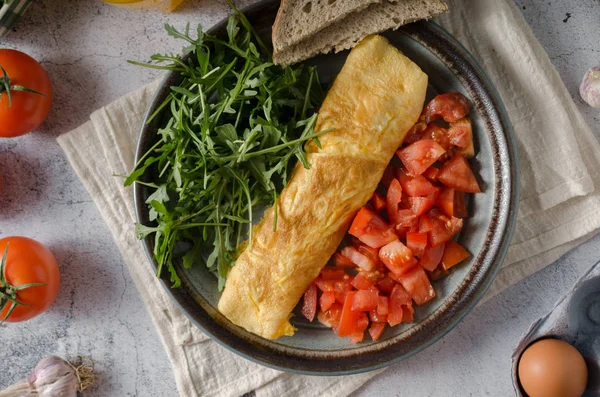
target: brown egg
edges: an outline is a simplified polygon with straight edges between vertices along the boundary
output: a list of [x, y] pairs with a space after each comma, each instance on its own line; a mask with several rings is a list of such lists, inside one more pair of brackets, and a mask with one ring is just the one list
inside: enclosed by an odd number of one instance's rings
[[518, 365], [518, 374], [522, 387], [529, 397], [581, 397], [585, 390], [587, 382], [588, 373], [586, 364], [581, 354], [571, 345], [563, 341], [555, 339], [543, 339], [529, 346], [522, 354]]

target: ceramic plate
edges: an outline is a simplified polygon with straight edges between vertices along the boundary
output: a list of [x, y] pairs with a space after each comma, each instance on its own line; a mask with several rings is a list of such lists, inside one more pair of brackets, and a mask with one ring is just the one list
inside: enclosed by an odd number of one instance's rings
[[[216, 278], [200, 265], [191, 269], [177, 268], [182, 280], [182, 288], [171, 289], [166, 271], [162, 280], [167, 291], [194, 323], [217, 342], [246, 358], [276, 369], [307, 374], [334, 375], [362, 372], [382, 367], [407, 357], [432, 344], [458, 323], [484, 294], [499, 269], [511, 238], [517, 211], [518, 186], [516, 153], [510, 124], [498, 95], [483, 72], [464, 48], [438, 25], [428, 22], [419, 22], [385, 34], [392, 43], [422, 68], [429, 77], [429, 99], [437, 93], [460, 91], [469, 98], [473, 108], [470, 115], [473, 121], [476, 156], [471, 162], [484, 192], [471, 198], [469, 204], [470, 218], [466, 219], [459, 241], [473, 255], [471, 259], [453, 269], [449, 277], [434, 283], [438, 298], [415, 310], [415, 323], [386, 329], [378, 343], [369, 341], [351, 346], [347, 338], [338, 338], [330, 329], [304, 321], [300, 314], [291, 321], [299, 329], [294, 336], [271, 341], [255, 336], [229, 322], [216, 309], [219, 298]], [[265, 1], [243, 11], [258, 31], [266, 38], [270, 37], [270, 29], [279, 5], [279, 1]], [[321, 80], [326, 88], [332, 82], [344, 63], [348, 52], [316, 57], [306, 63], [317, 66]], [[137, 158], [141, 157], [157, 140], [156, 131], [167, 121], [158, 117], [143, 127], [138, 145]], [[135, 194], [138, 222], [149, 224], [147, 207], [144, 202], [149, 193], [144, 186], [136, 183]], [[178, 75], [173, 73], [166, 76], [148, 112], [152, 114], [169, 92], [169, 86], [178, 84]], [[152, 258], [153, 240], [149, 237], [143, 243], [151, 263], [156, 265]], [[211, 29], [212, 34], [225, 35], [226, 20]]]

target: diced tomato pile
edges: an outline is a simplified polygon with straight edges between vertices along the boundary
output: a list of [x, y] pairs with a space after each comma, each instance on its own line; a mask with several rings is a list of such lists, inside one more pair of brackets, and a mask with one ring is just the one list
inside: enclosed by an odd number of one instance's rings
[[413, 321], [414, 305], [422, 305], [435, 298], [436, 294], [430, 280], [436, 280], [448, 274], [448, 270], [470, 256], [464, 248], [452, 239], [459, 233], [468, 214], [465, 193], [477, 193], [481, 191], [477, 180], [466, 159], [474, 155], [471, 122], [467, 117], [469, 110], [468, 100], [460, 93], [439, 94], [425, 107], [418, 123], [411, 129], [397, 153], [398, 159], [392, 161], [384, 173], [380, 186], [367, 205], [359, 210], [349, 229], [349, 244], [332, 256], [333, 266], [326, 266], [305, 293], [301, 312], [311, 322], [316, 315], [319, 322], [331, 328], [341, 337], [350, 336], [351, 343], [361, 342], [367, 330], [373, 341], [379, 339], [388, 323], [390, 327]]

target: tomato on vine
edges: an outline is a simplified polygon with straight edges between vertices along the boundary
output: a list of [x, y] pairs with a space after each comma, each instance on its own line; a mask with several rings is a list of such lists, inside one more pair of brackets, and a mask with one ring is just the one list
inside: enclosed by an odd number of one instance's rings
[[0, 322], [18, 322], [30, 319], [47, 310], [55, 300], [60, 286], [60, 275], [57, 262], [54, 256], [44, 245], [30, 238], [14, 236], [0, 239]]
[[46, 71], [37, 61], [28, 55], [15, 50], [5, 49], [0, 49], [0, 137], [14, 137], [26, 134], [38, 128], [47, 117], [52, 103], [52, 84]]

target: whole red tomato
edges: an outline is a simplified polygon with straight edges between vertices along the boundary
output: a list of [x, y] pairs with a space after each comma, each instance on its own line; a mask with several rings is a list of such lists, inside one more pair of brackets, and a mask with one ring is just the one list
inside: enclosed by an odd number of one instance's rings
[[[41, 125], [48, 115], [52, 102], [52, 86], [46, 70], [34, 59], [28, 55], [15, 50], [0, 49], [0, 66], [5, 69], [6, 75], [0, 70], [0, 137], [15, 137], [31, 132]], [[4, 82], [7, 78], [8, 85], [16, 89], [11, 89], [12, 103], [9, 99]], [[23, 91], [18, 87], [24, 87], [38, 93]]]
[[[60, 275], [56, 259], [50, 251], [40, 243], [30, 238], [14, 236], [0, 239], [0, 259], [2, 274], [0, 274], [0, 291], [6, 296], [16, 298], [21, 304], [16, 305], [10, 315], [5, 321], [10, 322], [19, 322], [33, 318], [49, 308], [55, 300], [60, 286]], [[11, 308], [13, 302], [9, 301], [0, 311], [0, 321], [4, 320]]]

